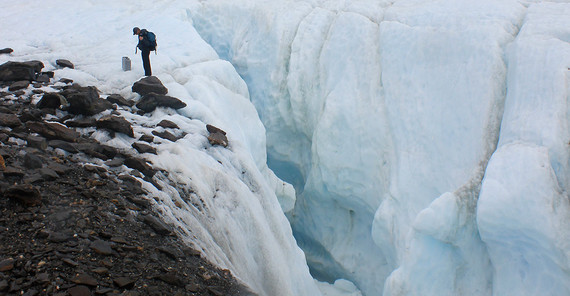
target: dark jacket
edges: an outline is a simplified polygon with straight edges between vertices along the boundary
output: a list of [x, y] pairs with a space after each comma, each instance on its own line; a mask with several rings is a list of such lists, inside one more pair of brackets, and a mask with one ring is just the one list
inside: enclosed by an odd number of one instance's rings
[[142, 51], [149, 51], [154, 50], [152, 42], [149, 41], [147, 35], [148, 31], [146, 29], [142, 29], [139, 35], [140, 36], [144, 37], [143, 38], [142, 40], [139, 40], [137, 47]]

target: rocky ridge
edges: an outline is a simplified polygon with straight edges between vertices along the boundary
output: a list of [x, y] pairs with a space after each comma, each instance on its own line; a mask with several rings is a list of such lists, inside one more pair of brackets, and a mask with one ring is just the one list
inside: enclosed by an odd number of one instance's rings
[[[178, 109], [186, 105], [179, 100], [165, 95], [167, 90], [156, 77], [143, 79], [132, 86], [135, 93], [144, 84], [142, 97], [136, 104], [118, 95], [110, 95], [103, 100], [94, 86], [79, 86], [66, 78], [53, 83], [53, 72], [41, 72], [44, 63], [39, 61], [11, 62], [0, 65], [0, 245], [0, 295], [252, 295], [226, 270], [220, 270], [204, 260], [199, 253], [184, 245], [171, 227], [154, 214], [152, 207], [155, 202], [141, 186], [141, 182], [148, 182], [159, 188], [152, 178], [159, 170], [140, 155], [145, 153], [156, 154], [155, 136], [168, 141], [176, 141], [184, 136], [175, 123], [165, 120], [160, 123], [151, 135], [145, 134], [137, 140], [129, 151], [101, 144], [91, 137], [93, 130], [105, 130], [112, 137], [119, 133], [134, 137], [131, 123], [117, 112], [117, 108], [143, 114], [161, 107]], [[224, 131], [208, 124], [210, 144], [228, 146], [228, 141]], [[73, 68], [73, 64], [66, 60], [58, 60], [58, 66]], [[101, 111], [109, 114], [95, 118]]]

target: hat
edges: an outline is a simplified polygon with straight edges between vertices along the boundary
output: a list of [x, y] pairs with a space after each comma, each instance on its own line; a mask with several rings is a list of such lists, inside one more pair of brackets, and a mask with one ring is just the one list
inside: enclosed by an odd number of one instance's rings
[[133, 30], [133, 35], [137, 35], [140, 30], [138, 27], [134, 27]]

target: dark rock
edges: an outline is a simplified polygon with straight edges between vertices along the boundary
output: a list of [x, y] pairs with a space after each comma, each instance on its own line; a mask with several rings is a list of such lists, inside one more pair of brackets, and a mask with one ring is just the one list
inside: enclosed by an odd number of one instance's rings
[[100, 98], [98, 92], [98, 91], [94, 86], [84, 87], [74, 85], [68, 88], [61, 93], [67, 100], [69, 105], [66, 109], [69, 113], [78, 115], [80, 114], [89, 116], [94, 115], [108, 109], [112, 109], [112, 104], [108, 101]]
[[142, 96], [151, 93], [161, 94], [164, 95], [168, 93], [168, 89], [164, 86], [158, 78], [154, 76], [148, 76], [134, 83], [132, 87], [132, 91], [137, 93]]
[[17, 168], [11, 167], [6, 167], [3, 171], [4, 176], [13, 177], [19, 177], [19, 178], [23, 177], [25, 173], [21, 170]]
[[70, 84], [74, 82], [72, 81], [74, 80], [66, 78], [62, 78], [58, 81], [66, 84]]
[[171, 247], [161, 246], [160, 246], [156, 248], [160, 252], [165, 254], [173, 259], [181, 258], [183, 256], [182, 252], [178, 250]]
[[105, 275], [109, 273], [109, 270], [107, 268], [103, 267], [98, 267], [94, 269], [93, 268], [92, 272], [100, 275]]
[[0, 280], [0, 292], [3, 291], [7, 290], [9, 286], [7, 281], [6, 280], [2, 280], [1, 282]]
[[150, 165], [148, 165], [146, 161], [138, 158], [133, 157], [129, 157], [125, 159], [124, 164], [125, 165], [130, 168], [135, 169], [141, 172], [146, 176], [152, 177], [156, 173], [152, 168]]
[[62, 140], [70, 142], [74, 142], [80, 135], [79, 133], [66, 127], [62, 125], [57, 123], [47, 122], [27, 122], [26, 126], [30, 132], [38, 133], [39, 134], [50, 140]]
[[136, 142], [132, 144], [132, 147], [136, 149], [139, 153], [146, 153], [157, 154], [157, 152], [156, 148], [146, 144]]
[[90, 296], [92, 295], [90, 289], [86, 286], [82, 285], [78, 285], [68, 289], [67, 292], [71, 296]]
[[26, 80], [31, 81], [36, 78], [36, 73], [40, 72], [43, 67], [43, 63], [38, 61], [20, 62], [14, 62], [10, 61], [0, 65], [0, 81], [15, 81]]
[[224, 147], [227, 147], [228, 145], [228, 141], [227, 136], [221, 133], [213, 133], [208, 136], [209, 143], [212, 145], [220, 145]]
[[44, 72], [41, 72], [41, 74], [45, 75], [49, 78], [52, 79], [50, 78], [54, 78], [55, 74], [53, 71], [48, 71]]
[[60, 177], [59, 176], [58, 173], [53, 170], [49, 168], [43, 168], [39, 170], [39, 174], [40, 173], [43, 180], [50, 181], [55, 180]]
[[97, 128], [101, 128], [110, 130], [116, 132], [122, 133], [127, 135], [130, 137], [134, 137], [134, 133], [131, 124], [125, 118], [111, 115], [100, 118], [96, 123]]
[[50, 232], [48, 237], [48, 241], [58, 243], [60, 243], [68, 241], [70, 239], [70, 235], [60, 232]]
[[35, 81], [38, 82], [45, 83], [49, 83], [50, 79], [48, 75], [41, 73], [43, 74], [39, 74], [36, 78]]
[[180, 277], [174, 272], [168, 272], [155, 277], [171, 285], [180, 286], [180, 287], [184, 286], [184, 283]]
[[154, 111], [158, 107], [165, 107], [169, 108], [178, 109], [186, 107], [185, 103], [174, 97], [153, 93], [145, 94], [136, 105], [137, 108], [143, 111], [148, 113]]
[[67, 264], [71, 266], [77, 267], [78, 265], [79, 267], [79, 263], [71, 259], [67, 258], [62, 258], [62, 261]]
[[161, 138], [166, 139], [173, 142], [175, 142], [179, 139], [176, 136], [171, 133], [167, 131], [161, 131], [163, 132], [156, 131], [152, 131], [152, 134]]
[[105, 164], [110, 167], [118, 167], [124, 164], [124, 159], [119, 157], [117, 157], [107, 161], [106, 160]]
[[45, 93], [37, 104], [36, 106], [41, 109], [46, 108], [50, 108], [55, 109], [62, 105], [66, 106], [68, 103], [64, 96], [63, 96], [58, 93]]
[[74, 69], [74, 65], [69, 60], [63, 59], [57, 59], [56, 62], [57, 65], [63, 68], [67, 67], [68, 68]]
[[178, 125], [171, 121], [167, 120], [163, 120], [157, 125], [164, 128], [172, 128], [179, 129]]
[[14, 114], [10, 114], [0, 113], [0, 126], [4, 126], [12, 128], [17, 127], [22, 125], [22, 123], [18, 117], [18, 116]]
[[209, 133], [223, 133], [221, 134], [226, 135], [226, 132], [221, 129], [209, 124], [206, 125], [206, 129], [207, 129]]
[[59, 175], [64, 175], [68, 173], [73, 170], [72, 168], [66, 165], [61, 164], [54, 162], [50, 162], [47, 167], [55, 172]]
[[98, 284], [96, 279], [93, 277], [87, 274], [78, 274], [73, 278], [70, 280], [76, 284], [90, 286], [94, 287]]
[[90, 248], [94, 250], [96, 253], [104, 255], [112, 255], [113, 253], [110, 243], [107, 242], [102, 240], [96, 240], [90, 244]]
[[8, 89], [10, 91], [14, 91], [18, 90], [25, 89], [29, 86], [30, 82], [29, 80], [23, 80], [21, 81], [17, 81], [11, 84]]
[[140, 141], [144, 141], [150, 143], [152, 143], [154, 139], [154, 137], [150, 135], [143, 134], [139, 139]]
[[151, 215], [143, 215], [141, 218], [142, 221], [153, 229], [156, 233], [164, 235], [166, 235], [171, 233], [170, 227], [166, 224], [157, 218]]
[[42, 168], [43, 167], [43, 163], [42, 159], [38, 156], [31, 153], [26, 153], [23, 158], [24, 162], [23, 163], [25, 168], [32, 169]]
[[136, 279], [128, 277], [119, 277], [113, 279], [114, 284], [118, 286], [120, 288], [126, 289], [130, 289], [133, 288], [136, 281]]
[[13, 52], [13, 49], [11, 48], [3, 48], [5, 49], [0, 49], [0, 54], [9, 54]]
[[71, 153], [78, 153], [79, 151], [74, 145], [66, 141], [60, 140], [52, 140], [48, 142], [49, 147], [58, 148]]
[[5, 197], [12, 199], [17, 201], [25, 206], [33, 206], [41, 204], [41, 196], [40, 192], [36, 187], [29, 184], [18, 184], [12, 186], [8, 188], [4, 194]]
[[12, 270], [14, 268], [14, 264], [15, 260], [12, 258], [7, 258], [9, 259], [5, 259], [1, 261], [0, 262], [0, 272], [3, 272]]
[[100, 144], [95, 142], [90, 142], [86, 143], [80, 143], [75, 145], [76, 148], [82, 152], [88, 155], [99, 158], [105, 160], [111, 159], [115, 157], [118, 153], [117, 149], [113, 147], [105, 145]]
[[31, 109], [33, 110], [27, 109], [21, 112], [19, 119], [23, 122], [34, 121], [41, 121], [42, 116], [42, 112], [36, 109]]
[[45, 150], [47, 147], [48, 146], [47, 141], [45, 138], [39, 136], [29, 135], [26, 138], [27, 143], [29, 147], [36, 148], [41, 150]]
[[116, 104], [120, 106], [126, 106], [131, 107], [134, 105], [134, 101], [130, 100], [127, 100], [122, 96], [118, 94], [111, 94], [113, 95], [109, 95], [106, 99], [110, 102]]
[[95, 127], [96, 125], [96, 120], [92, 117], [83, 117], [85, 118], [78, 119], [71, 121], [72, 120], [66, 121], [65, 120], [64, 124], [69, 127], [76, 127], [80, 128]]

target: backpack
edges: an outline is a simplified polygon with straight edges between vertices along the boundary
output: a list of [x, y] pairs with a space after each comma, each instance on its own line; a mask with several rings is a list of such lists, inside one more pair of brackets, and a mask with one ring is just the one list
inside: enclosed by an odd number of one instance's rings
[[152, 52], [152, 50], [156, 50], [157, 44], [156, 39], [156, 35], [152, 32], [148, 31], [150, 32], [147, 32], [146, 37], [147, 39], [150, 43], [152, 45], [150, 49]]

